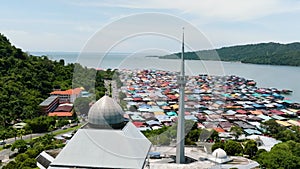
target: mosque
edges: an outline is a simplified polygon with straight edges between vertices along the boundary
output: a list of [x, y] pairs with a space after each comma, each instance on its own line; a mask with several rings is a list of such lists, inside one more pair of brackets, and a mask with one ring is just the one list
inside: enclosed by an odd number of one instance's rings
[[119, 104], [111, 98], [107, 96], [104, 96], [96, 102], [90, 109], [88, 115], [88, 123], [83, 128], [79, 129], [68, 143], [55, 158], [51, 158], [43, 151], [37, 158], [39, 168], [59, 169], [70, 168], [143, 168], [146, 164], [146, 159], [151, 147], [151, 143], [131, 122], [125, 123], [123, 116], [123, 111]]

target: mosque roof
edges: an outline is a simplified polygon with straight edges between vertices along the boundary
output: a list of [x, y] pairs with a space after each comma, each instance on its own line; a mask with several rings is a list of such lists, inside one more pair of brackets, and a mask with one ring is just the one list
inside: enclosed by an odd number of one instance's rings
[[107, 96], [103, 96], [102, 98], [98, 100], [95, 104], [93, 104], [89, 111], [88, 116], [88, 120], [89, 124], [96, 126], [114, 125], [119, 124], [124, 122], [123, 114], [124, 114], [123, 110], [117, 102], [111, 98]]
[[232, 161], [232, 159], [228, 157], [226, 152], [223, 149], [219, 148], [215, 150], [214, 150], [210, 158], [207, 158], [210, 160], [216, 163], [217, 163], [221, 164], [226, 163], [230, 161]]
[[214, 150], [212, 154], [214, 157], [219, 158], [227, 158], [227, 154], [223, 149], [219, 148], [215, 150]]
[[151, 146], [151, 142], [130, 122], [121, 130], [113, 130], [83, 129], [79, 129], [73, 137], [58, 155], [50, 165], [50, 169], [67, 168], [133, 168], [140, 169], [144, 167], [146, 158]]

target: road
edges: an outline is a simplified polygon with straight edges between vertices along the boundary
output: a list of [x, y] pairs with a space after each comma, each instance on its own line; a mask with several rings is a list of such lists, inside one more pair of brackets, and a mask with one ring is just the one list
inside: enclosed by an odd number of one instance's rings
[[111, 84], [112, 90], [112, 98], [119, 103], [120, 103], [119, 96], [119, 89], [117, 88], [117, 84], [115, 80], [112, 80]]
[[[9, 149], [2, 149], [4, 150], [0, 151], [0, 160], [4, 160], [8, 158], [9, 156], [15, 152], [17, 151], [12, 151]], [[39, 137], [44, 135], [47, 133], [40, 133], [36, 134], [31, 134], [22, 136], [22, 138], [22, 139], [27, 140], [37, 137]], [[16, 139], [14, 138], [10, 138], [5, 140], [6, 144], [12, 144], [16, 141], [14, 140], [17, 140], [21, 139], [21, 137], [17, 137]], [[4, 146], [3, 144], [2, 147]]]
[[[4, 149], [0, 151], [0, 160], [4, 162], [8, 160], [9, 156], [18, 151], [14, 150], [16, 151], [11, 151], [10, 148], [8, 149]], [[22, 136], [23, 141], [24, 140], [29, 140], [33, 138], [44, 136], [46, 134], [50, 134], [51, 132], [48, 132], [44, 133], [38, 133], [30, 134]], [[20, 140], [21, 138], [22, 137], [17, 137], [16, 139], [14, 138], [10, 138], [5, 140], [6, 144], [12, 144], [16, 141], [14, 140]], [[54, 131], [53, 132], [57, 132], [62, 130], [64, 129], [58, 129]], [[64, 134], [66, 133], [61, 133], [63, 134], [57, 135], [59, 136]], [[3, 145], [2, 146], [3, 148]]]
[[[119, 96], [119, 89], [117, 88], [117, 84], [115, 80], [104, 80], [105, 85], [107, 93], [106, 94], [110, 95], [111, 93], [111, 97], [116, 101], [119, 103], [120, 103]], [[112, 93], [109, 92], [111, 91]], [[111, 86], [111, 90], [110, 88]]]

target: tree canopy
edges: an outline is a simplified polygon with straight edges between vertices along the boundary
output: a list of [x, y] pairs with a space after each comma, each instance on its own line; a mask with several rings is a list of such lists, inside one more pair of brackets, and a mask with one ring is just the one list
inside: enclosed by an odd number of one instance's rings
[[272, 148], [270, 152], [266, 152], [266, 151], [260, 153], [256, 156], [256, 160], [259, 162], [262, 167], [272, 169], [296, 169], [300, 168], [300, 143], [297, 143], [293, 141], [289, 141], [281, 143], [280, 143], [276, 145]]
[[[185, 52], [185, 59], [190, 60], [213, 60], [230, 61], [246, 63], [260, 64], [281, 65], [300, 66], [300, 43], [281, 44], [277, 43], [271, 43], [267, 43], [253, 44], [243, 45], [228, 47], [224, 47], [219, 49], [213, 50], [206, 50], [190, 52]], [[160, 56], [159, 58], [166, 59], [177, 59], [181, 57], [181, 53], [177, 53], [173, 54], [164, 56]]]
[[[84, 87], [86, 90], [97, 95], [92, 99], [97, 99], [101, 97], [105, 94], [104, 79], [112, 79], [115, 72], [114, 70], [107, 70], [107, 71], [84, 67], [76, 63], [65, 64], [64, 60], [57, 61], [49, 60], [47, 56], [33, 56], [12, 45], [6, 37], [2, 34], [0, 34], [0, 111], [0, 130], [1, 132], [6, 129], [14, 123], [18, 121], [23, 121], [27, 119], [33, 119], [41, 115], [39, 105], [42, 101], [48, 97], [50, 92], [54, 89], [59, 89], [64, 90], [79, 87]], [[30, 125], [38, 124], [33, 122]], [[38, 130], [46, 130], [44, 129], [35, 129]], [[1, 135], [2, 140], [4, 136]], [[74, 73], [76, 76], [73, 77]]]

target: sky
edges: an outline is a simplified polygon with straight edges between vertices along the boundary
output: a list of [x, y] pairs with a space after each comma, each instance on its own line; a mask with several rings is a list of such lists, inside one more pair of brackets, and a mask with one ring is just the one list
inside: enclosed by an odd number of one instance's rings
[[[13, 0], [7, 1], [1, 0], [0, 13], [0, 32], [9, 38], [11, 43], [25, 51], [71, 51], [78, 52], [83, 50], [88, 43], [90, 39], [113, 23], [118, 22], [122, 18], [145, 13], [152, 13], [167, 14], [178, 18], [185, 21], [197, 28], [207, 39], [211, 45], [205, 46], [193, 46], [193, 49], [197, 50], [209, 48], [217, 48], [227, 46], [268, 42], [290, 43], [300, 41], [300, 1], [296, 0], [188, 0], [47, 0]], [[158, 48], [172, 52], [180, 51], [179, 42], [173, 43], [172, 40], [155, 36], [151, 37], [148, 36], [132, 38], [125, 43], [118, 46], [115, 50], [121, 52], [130, 52], [137, 50], [152, 48]], [[149, 22], [156, 20], [156, 27], [168, 29], [170, 31], [181, 30], [180, 24], [170, 27], [166, 26], [166, 22], [159, 19], [152, 18]], [[184, 34], [191, 39], [197, 39], [198, 37], [186, 30]], [[120, 22], [117, 28], [121, 30], [126, 28]], [[137, 27], [150, 26], [138, 23], [134, 24]], [[136, 46], [141, 46], [138, 48], [133, 48]]]

